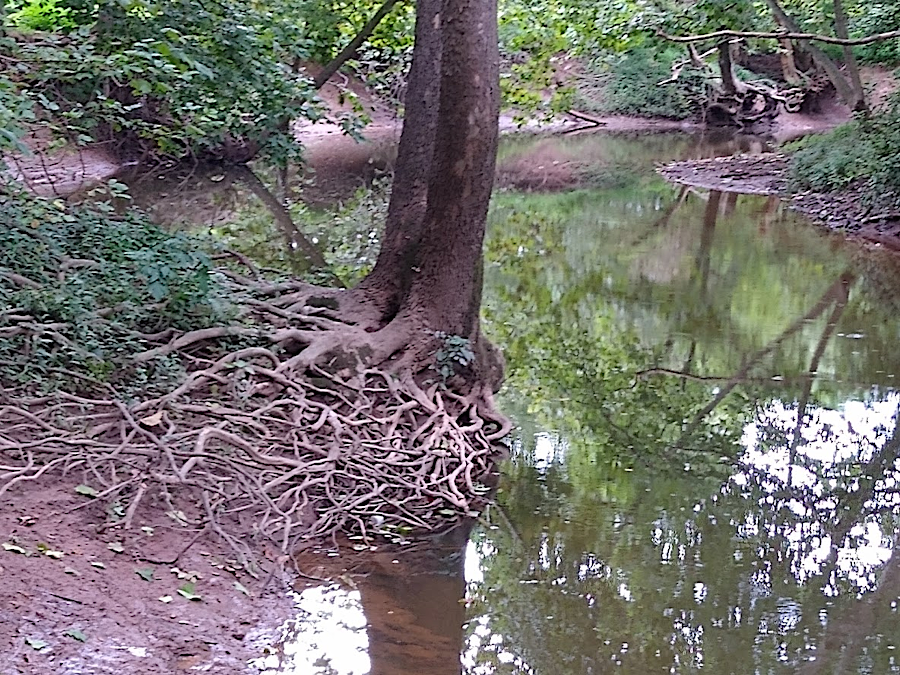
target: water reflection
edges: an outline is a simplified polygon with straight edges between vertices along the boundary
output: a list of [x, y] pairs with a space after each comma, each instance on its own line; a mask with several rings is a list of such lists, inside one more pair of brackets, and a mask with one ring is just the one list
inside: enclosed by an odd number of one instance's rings
[[[269, 657], [255, 664], [264, 674], [291, 673], [342, 675], [456, 675], [460, 673], [466, 611], [465, 602], [467, 545], [471, 524], [438, 536], [397, 546], [383, 545], [364, 552], [354, 552], [350, 545], [343, 546], [343, 555], [304, 554], [297, 559], [299, 567], [309, 573], [300, 582], [295, 595], [296, 615], [284, 628], [283, 641]], [[478, 578], [477, 562], [469, 556], [469, 578]], [[321, 584], [312, 583], [313, 577], [322, 580]]]
[[[897, 606], [900, 585], [896, 549], [900, 436], [897, 426], [900, 397], [890, 388], [899, 365], [892, 347], [900, 326], [882, 291], [897, 265], [813, 232], [773, 200], [667, 187], [647, 176], [631, 185], [580, 193], [501, 197], [496, 204], [489, 256], [486, 320], [492, 334], [505, 346], [511, 370], [506, 402], [523, 424], [493, 530], [478, 532], [484, 582], [469, 589], [480, 632], [473, 672], [672, 673], [900, 673], [895, 653], [900, 633]], [[515, 665], [504, 664], [491, 644], [514, 656]]]
[[[707, 151], [689, 137], [595, 138], [508, 142], [502, 166], [556, 167], [577, 157], [579, 182], [593, 187], [546, 194], [501, 190], [494, 200], [486, 255], [484, 324], [506, 354], [510, 372], [503, 404], [520, 425], [514, 451], [490, 524], [471, 533], [466, 579], [462, 538], [447, 544], [425, 543], [410, 557], [387, 552], [302, 567], [313, 576], [345, 580], [298, 589], [297, 613], [281, 649], [259, 665], [268, 673], [620, 673], [813, 674], [898, 672], [900, 561], [896, 552], [900, 498], [900, 396], [897, 392], [900, 266], [897, 257], [859, 249], [814, 230], [774, 200], [669, 186], [652, 172], [653, 162]], [[247, 218], [255, 245], [277, 247], [270, 220]]]

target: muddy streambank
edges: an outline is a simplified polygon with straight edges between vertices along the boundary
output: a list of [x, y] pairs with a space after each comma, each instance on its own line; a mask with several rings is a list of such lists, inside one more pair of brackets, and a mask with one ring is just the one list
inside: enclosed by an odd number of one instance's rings
[[784, 153], [773, 152], [751, 155], [738, 155], [673, 162], [657, 169], [669, 181], [693, 187], [731, 193], [773, 196], [780, 198], [792, 209], [802, 214], [818, 225], [830, 230], [889, 250], [900, 251], [900, 214], [878, 207], [878, 199], [872, 199], [863, 188], [857, 186], [833, 192], [797, 191], [792, 189], [790, 179], [790, 156]]

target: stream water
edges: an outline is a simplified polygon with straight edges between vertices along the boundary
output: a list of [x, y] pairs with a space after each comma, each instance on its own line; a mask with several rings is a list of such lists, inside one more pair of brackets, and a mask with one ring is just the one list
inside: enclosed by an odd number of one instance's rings
[[[751, 674], [900, 673], [900, 554], [895, 553], [900, 512], [900, 397], [895, 382], [900, 374], [900, 260], [825, 236], [772, 199], [691, 190], [667, 184], [653, 172], [654, 162], [735, 151], [737, 143], [711, 144], [686, 135], [592, 136], [508, 140], [501, 153], [500, 184], [492, 209], [486, 255], [485, 330], [505, 350], [509, 376], [500, 402], [518, 424], [497, 503], [473, 529], [398, 548], [303, 562], [312, 577], [340, 578], [332, 584], [306, 580], [295, 592], [296, 613], [278, 650], [254, 664], [264, 673], [360, 675], [532, 673], [553, 675], [678, 673]], [[568, 187], [551, 193], [516, 191], [523, 187]]]

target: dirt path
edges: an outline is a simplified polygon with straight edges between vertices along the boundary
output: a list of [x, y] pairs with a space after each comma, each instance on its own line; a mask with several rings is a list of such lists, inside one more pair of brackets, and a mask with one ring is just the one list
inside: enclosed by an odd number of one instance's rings
[[851, 237], [863, 240], [874, 246], [900, 251], [900, 214], [894, 213], [881, 214], [871, 205], [860, 188], [851, 188], [838, 192], [823, 193], [810, 191], [794, 192], [789, 187], [789, 156], [781, 153], [754, 154], [677, 162], [660, 168], [659, 172], [670, 181], [696, 187], [725, 192], [748, 194], [773, 195], [783, 198], [791, 208], [805, 215], [818, 224], [830, 230], [843, 233]]
[[[0, 675], [118, 675], [125, 673], [160, 675], [192, 670], [224, 675], [258, 672], [248, 662], [263, 657], [278, 638], [279, 628], [292, 608], [282, 584], [274, 580], [264, 592], [263, 583], [238, 570], [232, 553], [206, 537], [196, 540], [175, 563], [167, 563], [194, 540], [194, 532], [167, 513], [166, 505], [149, 502], [132, 529], [124, 530], [122, 512], [105, 512], [102, 499], [94, 500], [75, 491], [77, 483], [67, 478], [50, 476], [0, 496]], [[199, 599], [190, 599], [178, 590], [191, 590]]]

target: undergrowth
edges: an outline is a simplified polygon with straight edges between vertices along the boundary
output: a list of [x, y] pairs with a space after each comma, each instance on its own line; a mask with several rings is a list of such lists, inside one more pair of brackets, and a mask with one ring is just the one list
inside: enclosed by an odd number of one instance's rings
[[207, 327], [231, 320], [235, 311], [212, 273], [212, 263], [200, 240], [182, 233], [167, 233], [134, 209], [118, 215], [109, 203], [99, 202], [78, 206], [34, 196], [9, 186], [0, 186], [0, 382], [5, 386], [25, 386], [46, 391], [65, 386], [83, 390], [93, 382], [114, 382], [129, 390], [168, 385], [183, 375], [175, 362], [164, 358], [123, 370], [122, 365], [129, 356], [142, 350], [146, 336]]
[[862, 187], [869, 197], [883, 203], [900, 204], [900, 154], [897, 150], [900, 145], [900, 98], [895, 97], [890, 107], [867, 118], [858, 118], [826, 134], [809, 137], [794, 145], [795, 151], [792, 161], [792, 180], [794, 188], [821, 191], [833, 191], [845, 189], [852, 185]]
[[659, 84], [672, 77], [672, 65], [677, 58], [681, 57], [680, 53], [672, 50], [661, 51], [644, 48], [636, 48], [619, 55], [606, 56], [588, 63], [577, 89], [577, 105], [590, 112], [667, 118], [680, 120], [690, 118], [700, 110], [706, 98], [706, 86], [700, 74], [687, 66], [675, 82]]

